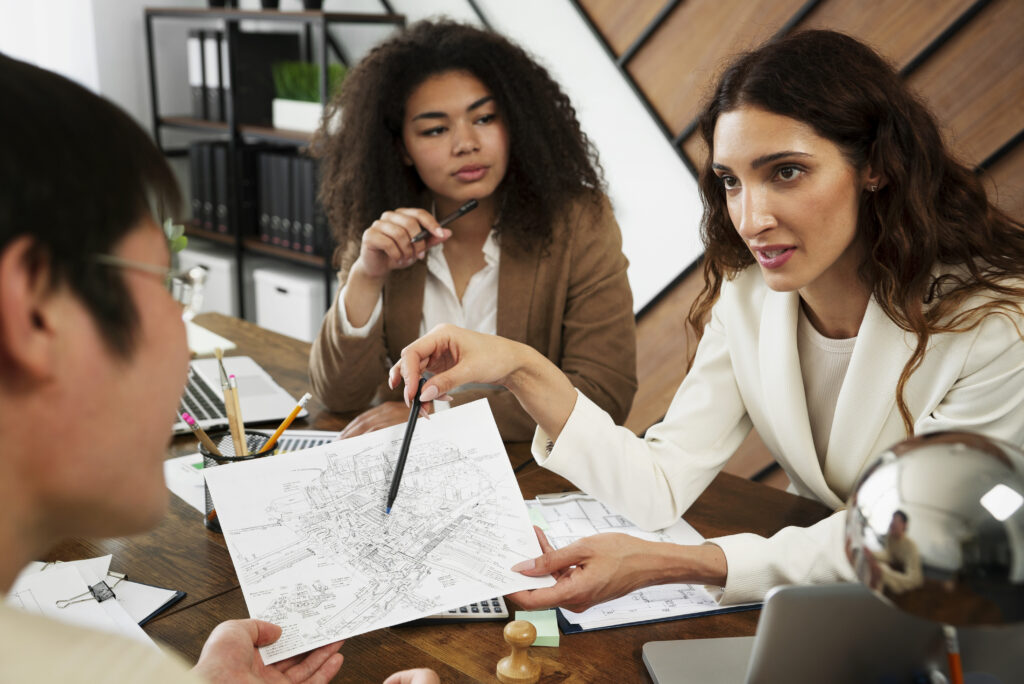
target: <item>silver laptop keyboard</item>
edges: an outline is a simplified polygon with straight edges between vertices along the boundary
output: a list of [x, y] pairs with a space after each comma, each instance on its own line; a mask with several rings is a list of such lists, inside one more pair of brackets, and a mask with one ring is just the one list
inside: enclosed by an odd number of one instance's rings
[[188, 412], [198, 420], [226, 420], [226, 412], [222, 397], [218, 396], [208, 384], [202, 380], [194, 370], [190, 369], [186, 386], [179, 408], [179, 412]]

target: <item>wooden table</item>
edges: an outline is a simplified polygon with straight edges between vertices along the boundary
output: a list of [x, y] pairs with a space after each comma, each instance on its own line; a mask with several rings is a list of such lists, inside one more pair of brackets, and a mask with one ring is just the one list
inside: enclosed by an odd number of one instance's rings
[[[113, 553], [112, 569], [128, 573], [129, 579], [186, 591], [188, 597], [146, 625], [145, 631], [195, 662], [211, 629], [222, 620], [249, 616], [223, 537], [204, 528], [199, 513], [172, 494], [167, 517], [155, 530], [137, 537], [102, 540], [70, 540], [53, 549], [44, 560], [73, 560]], [[387, 628], [348, 639], [343, 648], [345, 663], [335, 681], [380, 683], [390, 672], [411, 667], [432, 667], [445, 682], [495, 681], [495, 665], [509, 650], [502, 637], [503, 622]], [[555, 664], [541, 682], [649, 682], [641, 657], [643, 643], [655, 640], [753, 635], [759, 612], [749, 611], [563, 636], [560, 647], [530, 649]], [[744, 531], [768, 535], [787, 525], [809, 525], [830, 512], [820, 504], [726, 474], [720, 474], [685, 516], [705, 538]], [[310, 345], [259, 328], [243, 321], [215, 314], [203, 314], [196, 322], [234, 341], [239, 348], [231, 353], [250, 355], [296, 397], [308, 389], [306, 366]], [[576, 489], [569, 482], [531, 462], [527, 443], [506, 445], [513, 465], [526, 464], [517, 476], [524, 497]], [[340, 429], [351, 416], [331, 415], [315, 400], [309, 403], [309, 419], [294, 423], [295, 428]], [[195, 452], [195, 441], [181, 436], [172, 444], [171, 455]]]

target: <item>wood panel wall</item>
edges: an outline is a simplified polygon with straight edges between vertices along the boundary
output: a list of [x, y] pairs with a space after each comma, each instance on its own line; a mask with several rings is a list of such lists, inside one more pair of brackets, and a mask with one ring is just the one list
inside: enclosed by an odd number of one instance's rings
[[[716, 77], [732, 55], [780, 35], [804, 28], [829, 28], [850, 34], [873, 46], [903, 72], [909, 85], [919, 93], [935, 114], [952, 149], [971, 167], [985, 166], [982, 176], [995, 203], [1019, 220], [1024, 220], [1024, 87], [1024, 0], [647, 0], [574, 0], [611, 53], [691, 168], [698, 167], [706, 151], [694, 132], [694, 118]], [[638, 320], [640, 388], [627, 426], [639, 433], [661, 418], [685, 373], [685, 361], [693, 338], [683, 320], [702, 283], [699, 269], [670, 290]], [[763, 472], [771, 460], [754, 434], [726, 469], [748, 477]]]

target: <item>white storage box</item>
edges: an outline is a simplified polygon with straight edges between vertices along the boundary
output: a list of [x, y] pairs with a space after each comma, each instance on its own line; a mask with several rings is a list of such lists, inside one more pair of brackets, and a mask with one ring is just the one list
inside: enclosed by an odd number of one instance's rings
[[253, 272], [256, 294], [256, 323], [261, 327], [309, 342], [315, 338], [326, 310], [325, 281], [323, 272], [278, 265], [271, 268], [256, 268]]
[[190, 269], [196, 266], [200, 266], [207, 270], [203, 300], [199, 312], [216, 312], [235, 317], [239, 316], [236, 273], [236, 260], [233, 251], [197, 243], [190, 238], [189, 247], [177, 254], [179, 269]]

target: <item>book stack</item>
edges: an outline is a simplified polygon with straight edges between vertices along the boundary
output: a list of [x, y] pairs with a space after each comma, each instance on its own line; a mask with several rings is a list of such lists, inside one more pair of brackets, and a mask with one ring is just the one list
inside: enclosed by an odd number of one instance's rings
[[259, 154], [258, 233], [261, 241], [308, 255], [330, 256], [332, 245], [325, 216], [317, 200], [318, 177], [316, 163], [313, 159], [299, 155], [282, 152], [263, 151]]
[[[191, 188], [192, 227], [232, 236], [239, 229], [243, 235], [257, 235], [262, 242], [307, 255], [330, 256], [333, 246], [324, 213], [317, 200], [318, 176], [315, 160], [295, 153], [294, 148], [265, 144], [240, 146], [235, 162], [237, 166], [233, 173], [229, 167], [229, 148], [227, 142], [219, 141], [192, 142], [189, 149]], [[233, 191], [239, 192], [239, 217], [232, 217]], [[233, 175], [239, 181], [233, 186], [227, 181]]]

